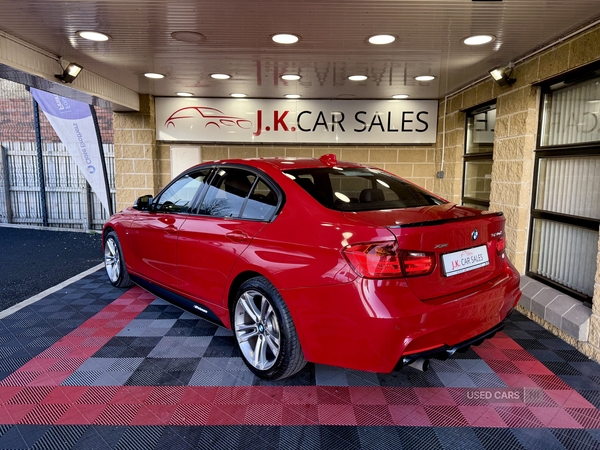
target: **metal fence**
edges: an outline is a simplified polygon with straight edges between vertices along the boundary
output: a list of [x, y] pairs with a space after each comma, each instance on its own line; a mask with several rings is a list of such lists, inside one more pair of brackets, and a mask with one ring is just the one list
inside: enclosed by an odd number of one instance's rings
[[[80, 172], [64, 145], [56, 143], [42, 144], [43, 179], [44, 179], [47, 225], [51, 227], [72, 228], [87, 230], [99, 230], [108, 218], [108, 214], [95, 194], [91, 191], [87, 182]], [[3, 182], [0, 186], [0, 223], [6, 223], [43, 226], [44, 222], [42, 193], [36, 144], [24, 142], [1, 142], [0, 172]], [[112, 201], [115, 205], [114, 166], [114, 151], [112, 143], [103, 145]]]
[[[37, 123], [34, 114], [33, 101], [25, 86], [0, 79], [0, 165], [0, 223], [4, 223], [90, 230], [100, 230], [108, 218], [108, 214], [95, 194], [91, 190], [85, 178], [80, 172], [65, 146], [61, 143], [44, 116], [40, 114]], [[116, 204], [115, 194], [114, 149], [112, 142], [112, 111], [102, 110], [98, 114], [103, 142], [103, 147], [112, 202]], [[38, 133], [41, 138], [41, 156], [37, 151], [35, 124], [39, 123]]]

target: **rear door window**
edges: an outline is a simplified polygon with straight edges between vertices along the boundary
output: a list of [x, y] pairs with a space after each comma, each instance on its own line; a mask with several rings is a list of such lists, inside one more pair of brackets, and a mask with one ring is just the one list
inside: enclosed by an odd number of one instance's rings
[[219, 168], [211, 182], [199, 208], [199, 214], [209, 215], [219, 217], [238, 217], [247, 196], [250, 192], [257, 176], [245, 170], [234, 168]]
[[279, 201], [276, 192], [264, 181], [254, 173], [240, 168], [225, 167], [218, 168], [210, 183], [198, 210], [199, 214], [221, 217], [228, 217], [255, 220], [270, 220], [276, 212]]

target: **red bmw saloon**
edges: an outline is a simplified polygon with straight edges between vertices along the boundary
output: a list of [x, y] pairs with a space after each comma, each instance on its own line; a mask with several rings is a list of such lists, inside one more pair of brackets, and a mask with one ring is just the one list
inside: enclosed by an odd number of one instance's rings
[[498, 212], [484, 212], [451, 203], [417, 186], [380, 169], [337, 160], [333, 154], [316, 159], [279, 158], [215, 161], [192, 167], [176, 178], [157, 195], [140, 197], [133, 206], [113, 216], [103, 229], [103, 245], [107, 274], [113, 286], [125, 287], [135, 283], [156, 295], [232, 331], [245, 364], [260, 378], [275, 380], [291, 376], [303, 368], [307, 361], [366, 371], [387, 373], [408, 364], [424, 370], [430, 358], [446, 358], [497, 333], [520, 298], [518, 273], [505, 256], [504, 216]]

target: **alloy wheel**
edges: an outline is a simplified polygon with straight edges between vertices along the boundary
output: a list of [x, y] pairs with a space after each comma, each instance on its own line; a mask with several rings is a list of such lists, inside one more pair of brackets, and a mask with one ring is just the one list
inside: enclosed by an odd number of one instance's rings
[[112, 283], [117, 283], [121, 272], [120, 263], [120, 257], [116, 242], [111, 237], [105, 241], [104, 257], [106, 270], [109, 278]]
[[239, 346], [246, 360], [255, 368], [259, 370], [267, 370], [274, 366], [280, 353], [281, 337], [279, 322], [273, 306], [263, 294], [255, 290], [249, 290], [242, 293], [237, 301], [235, 309], [234, 329]]

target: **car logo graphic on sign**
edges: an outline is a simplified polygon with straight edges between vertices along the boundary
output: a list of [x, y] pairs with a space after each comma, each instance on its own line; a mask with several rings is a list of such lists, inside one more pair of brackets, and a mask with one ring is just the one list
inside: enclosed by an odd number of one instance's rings
[[210, 124], [218, 128], [225, 127], [237, 127], [243, 129], [251, 129], [252, 123], [250, 120], [239, 117], [226, 115], [221, 111], [215, 108], [200, 106], [193, 106], [179, 109], [169, 116], [165, 123], [166, 128], [172, 127], [175, 128], [176, 124], [176, 120], [188, 119], [194, 121], [200, 125], [203, 125], [206, 129]]
[[471, 236], [473, 241], [477, 240], [477, 239], [479, 235], [479, 233], [477, 229], [475, 229], [472, 233], [472, 235]]

